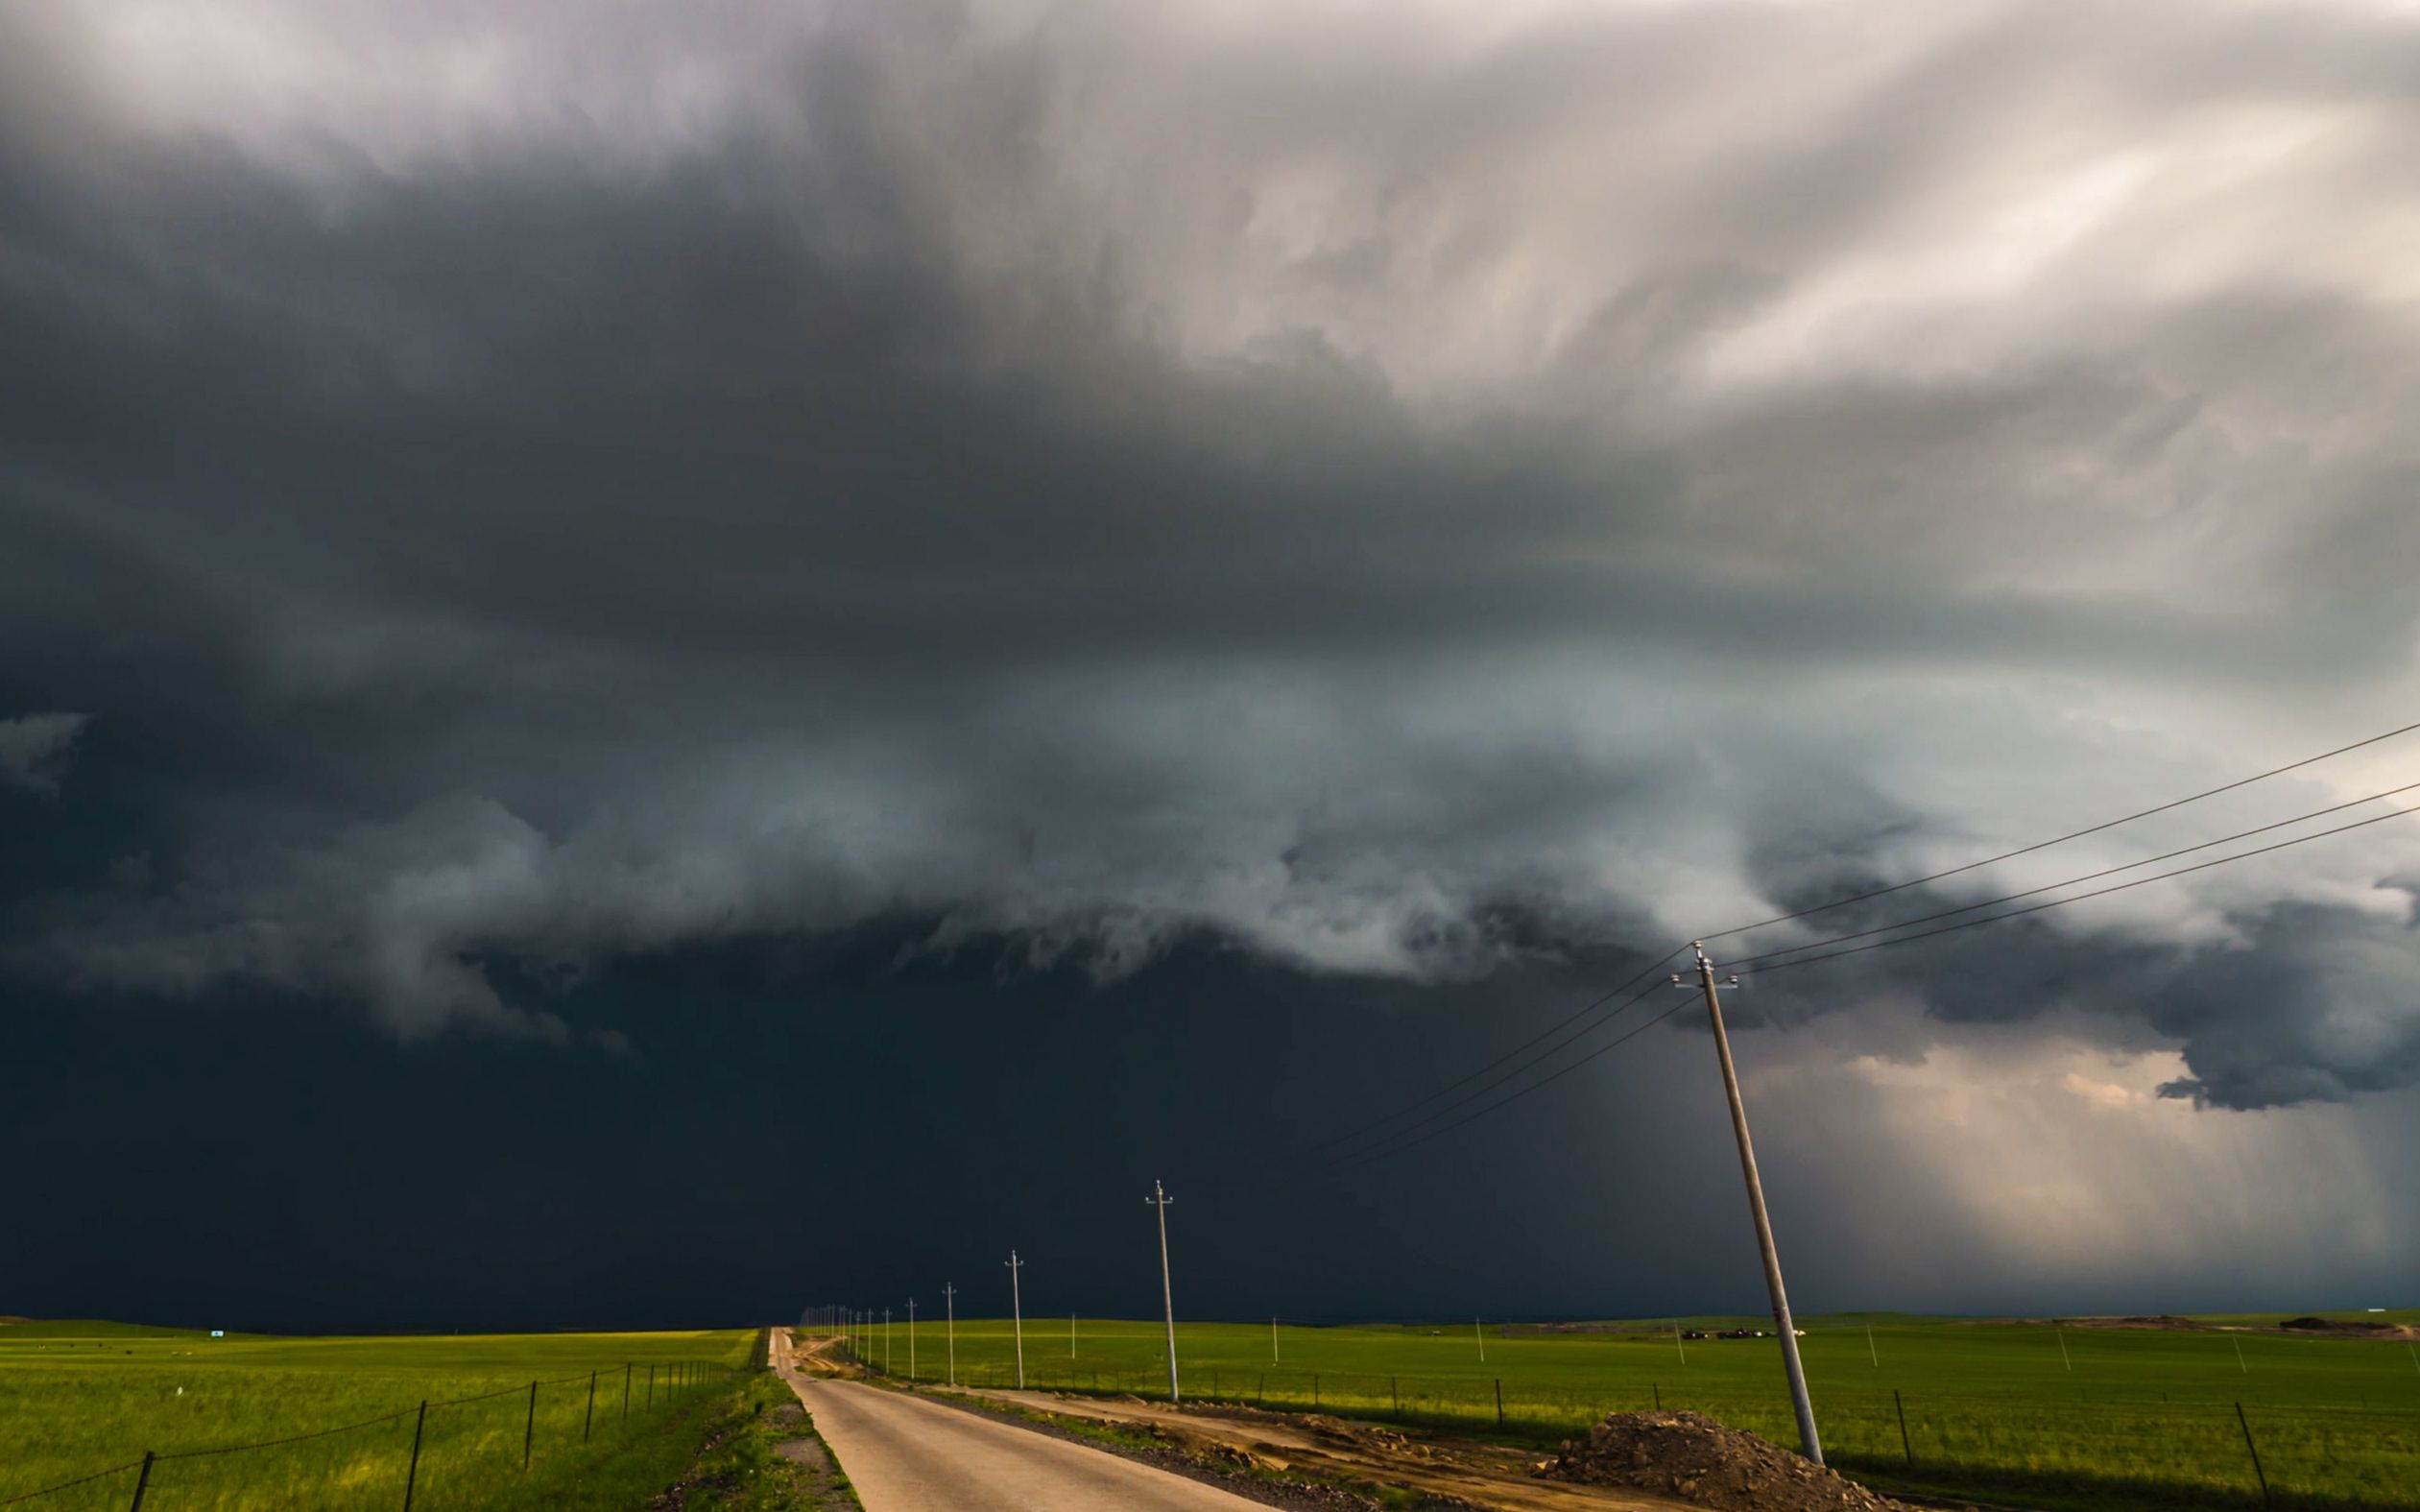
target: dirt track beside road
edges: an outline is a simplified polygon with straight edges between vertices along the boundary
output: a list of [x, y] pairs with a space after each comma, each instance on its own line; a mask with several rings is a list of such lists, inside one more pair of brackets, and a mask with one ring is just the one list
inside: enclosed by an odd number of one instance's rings
[[1172, 1446], [1188, 1452], [1241, 1460], [1259, 1468], [1320, 1478], [1398, 1486], [1505, 1512], [1671, 1512], [1689, 1503], [1628, 1492], [1539, 1480], [1532, 1474], [1540, 1456], [1517, 1450], [1464, 1440], [1407, 1436], [1378, 1427], [1315, 1414], [1286, 1414], [1222, 1405], [1178, 1408], [1133, 1399], [1099, 1399], [1039, 1391], [987, 1390], [966, 1394], [1030, 1410], [1111, 1424], [1146, 1427]]

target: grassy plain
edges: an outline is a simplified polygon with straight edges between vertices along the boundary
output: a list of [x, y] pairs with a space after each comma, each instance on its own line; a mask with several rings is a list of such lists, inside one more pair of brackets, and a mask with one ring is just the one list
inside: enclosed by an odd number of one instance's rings
[[[2255, 1506], [2262, 1500], [2244, 1433], [2247, 1424], [2278, 1506], [2420, 1508], [2420, 1350], [2405, 1342], [2281, 1333], [2278, 1315], [2229, 1317], [2230, 1331], [2172, 1331], [1932, 1319], [1878, 1313], [1808, 1319], [1802, 1347], [1829, 1458], [1875, 1485], [2061, 1508]], [[1795, 1443], [1776, 1339], [1676, 1341], [1665, 1325], [1614, 1325], [1626, 1331], [1560, 1333], [1487, 1329], [1483, 1344], [1469, 1322], [1412, 1327], [1278, 1329], [1274, 1354], [1269, 1326], [1180, 1324], [1178, 1347], [1186, 1394], [1413, 1422], [1504, 1438], [1550, 1443], [1613, 1409], [1689, 1407], [1787, 1445]], [[1024, 1341], [1027, 1380], [1033, 1385], [1162, 1396], [1167, 1384], [1160, 1324], [1084, 1319], [1072, 1331], [1066, 1317], [1027, 1320]], [[1014, 1343], [1007, 1319], [956, 1324], [957, 1375], [965, 1384], [1014, 1383]], [[916, 1374], [930, 1380], [946, 1369], [945, 1328], [919, 1321]], [[888, 1346], [894, 1374], [909, 1373], [905, 1325], [894, 1322]], [[1770, 1320], [1680, 1319], [1680, 1328], [1713, 1329]], [[873, 1361], [884, 1359], [880, 1326], [867, 1340]], [[2420, 1323], [2420, 1311], [2384, 1317]]]
[[[417, 1428], [420, 1437], [415, 1508], [623, 1507], [642, 1504], [688, 1466], [715, 1417], [742, 1388], [732, 1369], [747, 1364], [756, 1336], [751, 1332], [298, 1338], [230, 1336], [122, 1325], [0, 1323], [0, 1502], [101, 1471], [85, 1483], [15, 1504], [33, 1512], [127, 1507], [146, 1451], [156, 1452], [142, 1505], [150, 1512], [228, 1512], [258, 1507], [390, 1508], [400, 1504]], [[316, 1435], [240, 1452], [189, 1452]]]

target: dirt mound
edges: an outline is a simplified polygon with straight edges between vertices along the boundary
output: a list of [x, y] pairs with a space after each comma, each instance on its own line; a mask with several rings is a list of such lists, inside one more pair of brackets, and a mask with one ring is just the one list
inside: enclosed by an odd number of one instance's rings
[[2066, 1326], [2087, 1329], [2138, 1329], [2206, 1332], [2212, 1330], [2212, 1325], [2186, 1317], [2169, 1314], [2112, 1317], [2073, 1318], [2060, 1321]]
[[1538, 1467], [1540, 1476], [1586, 1484], [1623, 1487], [1731, 1512], [1899, 1512], [1902, 1506], [1788, 1451], [1695, 1412], [1611, 1413], [1582, 1440], [1566, 1441], [1558, 1457]]
[[2397, 1325], [2384, 1321], [2332, 1319], [2315, 1316], [2304, 1316], [2283, 1321], [2276, 1326], [2282, 1331], [2307, 1332], [2339, 1333], [2365, 1336], [2400, 1336], [2405, 1331]]

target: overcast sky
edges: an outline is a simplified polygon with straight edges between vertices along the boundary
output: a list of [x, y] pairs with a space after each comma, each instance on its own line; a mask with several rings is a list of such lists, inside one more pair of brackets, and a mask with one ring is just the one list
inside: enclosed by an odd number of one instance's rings
[[[1184, 1212], [1223, 1236], [1193, 1294], [1205, 1311], [1754, 1309], [1761, 1302], [1703, 1030], [1682, 1016], [1501, 1115], [1352, 1173], [1311, 1173], [1310, 1147], [1498, 1055], [1692, 936], [1943, 870], [2371, 736], [2419, 719], [2420, 13], [2402, 4], [1175, 0], [468, 5], [268, 0], [0, 2], [0, 974], [13, 1138], [122, 1120], [44, 1176], [59, 1224], [0, 1238], [0, 1312], [262, 1309], [287, 1324], [782, 1313], [1057, 1236], [1104, 1306], [1148, 1290], [1079, 1236], [1122, 1233], [1154, 1175], [1204, 1188]], [[1739, 1051], [1806, 1301], [1976, 1308], [2407, 1303], [2420, 1172], [2391, 1153], [2420, 1132], [2420, 823], [2392, 822], [2004, 924], [1756, 979], [1739, 1001]], [[1728, 959], [2025, 890], [2420, 780], [2419, 732], [2144, 821], [1722, 946]], [[752, 1226], [746, 1194], [797, 1179], [819, 1108], [852, 1121], [830, 1197], [898, 1232]], [[101, 1264], [166, 1160], [184, 1276]], [[683, 1177], [623, 1184], [543, 1131], [624, 1120]], [[659, 1289], [533, 1280], [612, 1238], [659, 1257]], [[415, 1177], [363, 1174], [457, 1116], [524, 1130], [510, 1156], [450, 1134]], [[735, 1278], [684, 1301], [681, 1229], [731, 1230]], [[1491, 1224], [1433, 1235], [1434, 1185], [1470, 1177]], [[1686, 1215], [1641, 1256], [1617, 1212]], [[263, 1250], [322, 1279], [307, 1299], [257, 1271]], [[1569, 1172], [1597, 1161], [1603, 1209], [1573, 1212]], [[1359, 1269], [1378, 1241], [1406, 1256], [1383, 1287]], [[193, 1192], [248, 1188], [241, 1224]]]

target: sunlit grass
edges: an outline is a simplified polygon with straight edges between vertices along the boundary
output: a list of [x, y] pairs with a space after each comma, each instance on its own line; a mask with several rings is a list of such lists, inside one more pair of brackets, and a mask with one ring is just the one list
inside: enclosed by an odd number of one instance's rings
[[[2290, 1336], [2273, 1331], [2277, 1315], [2230, 1320], [2269, 1326], [2268, 1332], [2157, 1332], [1953, 1321], [1881, 1315], [1811, 1319], [1802, 1346], [1830, 1459], [1871, 1479], [2076, 1506], [2252, 1503], [2260, 1500], [2243, 1431], [2247, 1421], [2280, 1503], [2420, 1508], [2420, 1361], [2404, 1342]], [[1794, 1446], [1777, 1340], [1674, 1340], [1669, 1331], [1553, 1334], [1488, 1332], [1483, 1344], [1468, 1323], [1409, 1328], [1280, 1329], [1274, 1361], [1267, 1325], [1179, 1325], [1179, 1354], [1186, 1395], [1402, 1421], [1534, 1442], [1552, 1442], [1613, 1409], [1689, 1407]], [[1160, 1397], [1167, 1387], [1160, 1324], [1084, 1320], [1074, 1333], [1063, 1318], [1032, 1320], [1025, 1332], [1026, 1379], [1034, 1385]], [[985, 1319], [957, 1324], [959, 1380], [970, 1384], [1014, 1383], [1010, 1325]], [[929, 1380], [945, 1370], [944, 1329], [919, 1324], [917, 1372]], [[893, 1324], [889, 1352], [895, 1373], [907, 1374], [904, 1325]], [[1750, 1321], [1682, 1320], [1684, 1329]], [[883, 1358], [879, 1325], [871, 1338], [873, 1358]]]
[[[121, 1465], [129, 1468], [24, 1505], [38, 1512], [128, 1506], [145, 1452], [157, 1452], [142, 1504], [161, 1512], [285, 1506], [390, 1508], [400, 1504], [417, 1429], [420, 1440], [414, 1506], [434, 1508], [506, 1505], [622, 1505], [649, 1476], [660, 1490], [696, 1451], [700, 1415], [749, 1356], [755, 1335], [744, 1332], [289, 1339], [117, 1329], [75, 1331], [0, 1325], [0, 1500]], [[234, 1453], [189, 1455], [189, 1452], [328, 1431], [323, 1436]], [[635, 1477], [634, 1484], [601, 1492], [601, 1480]]]

